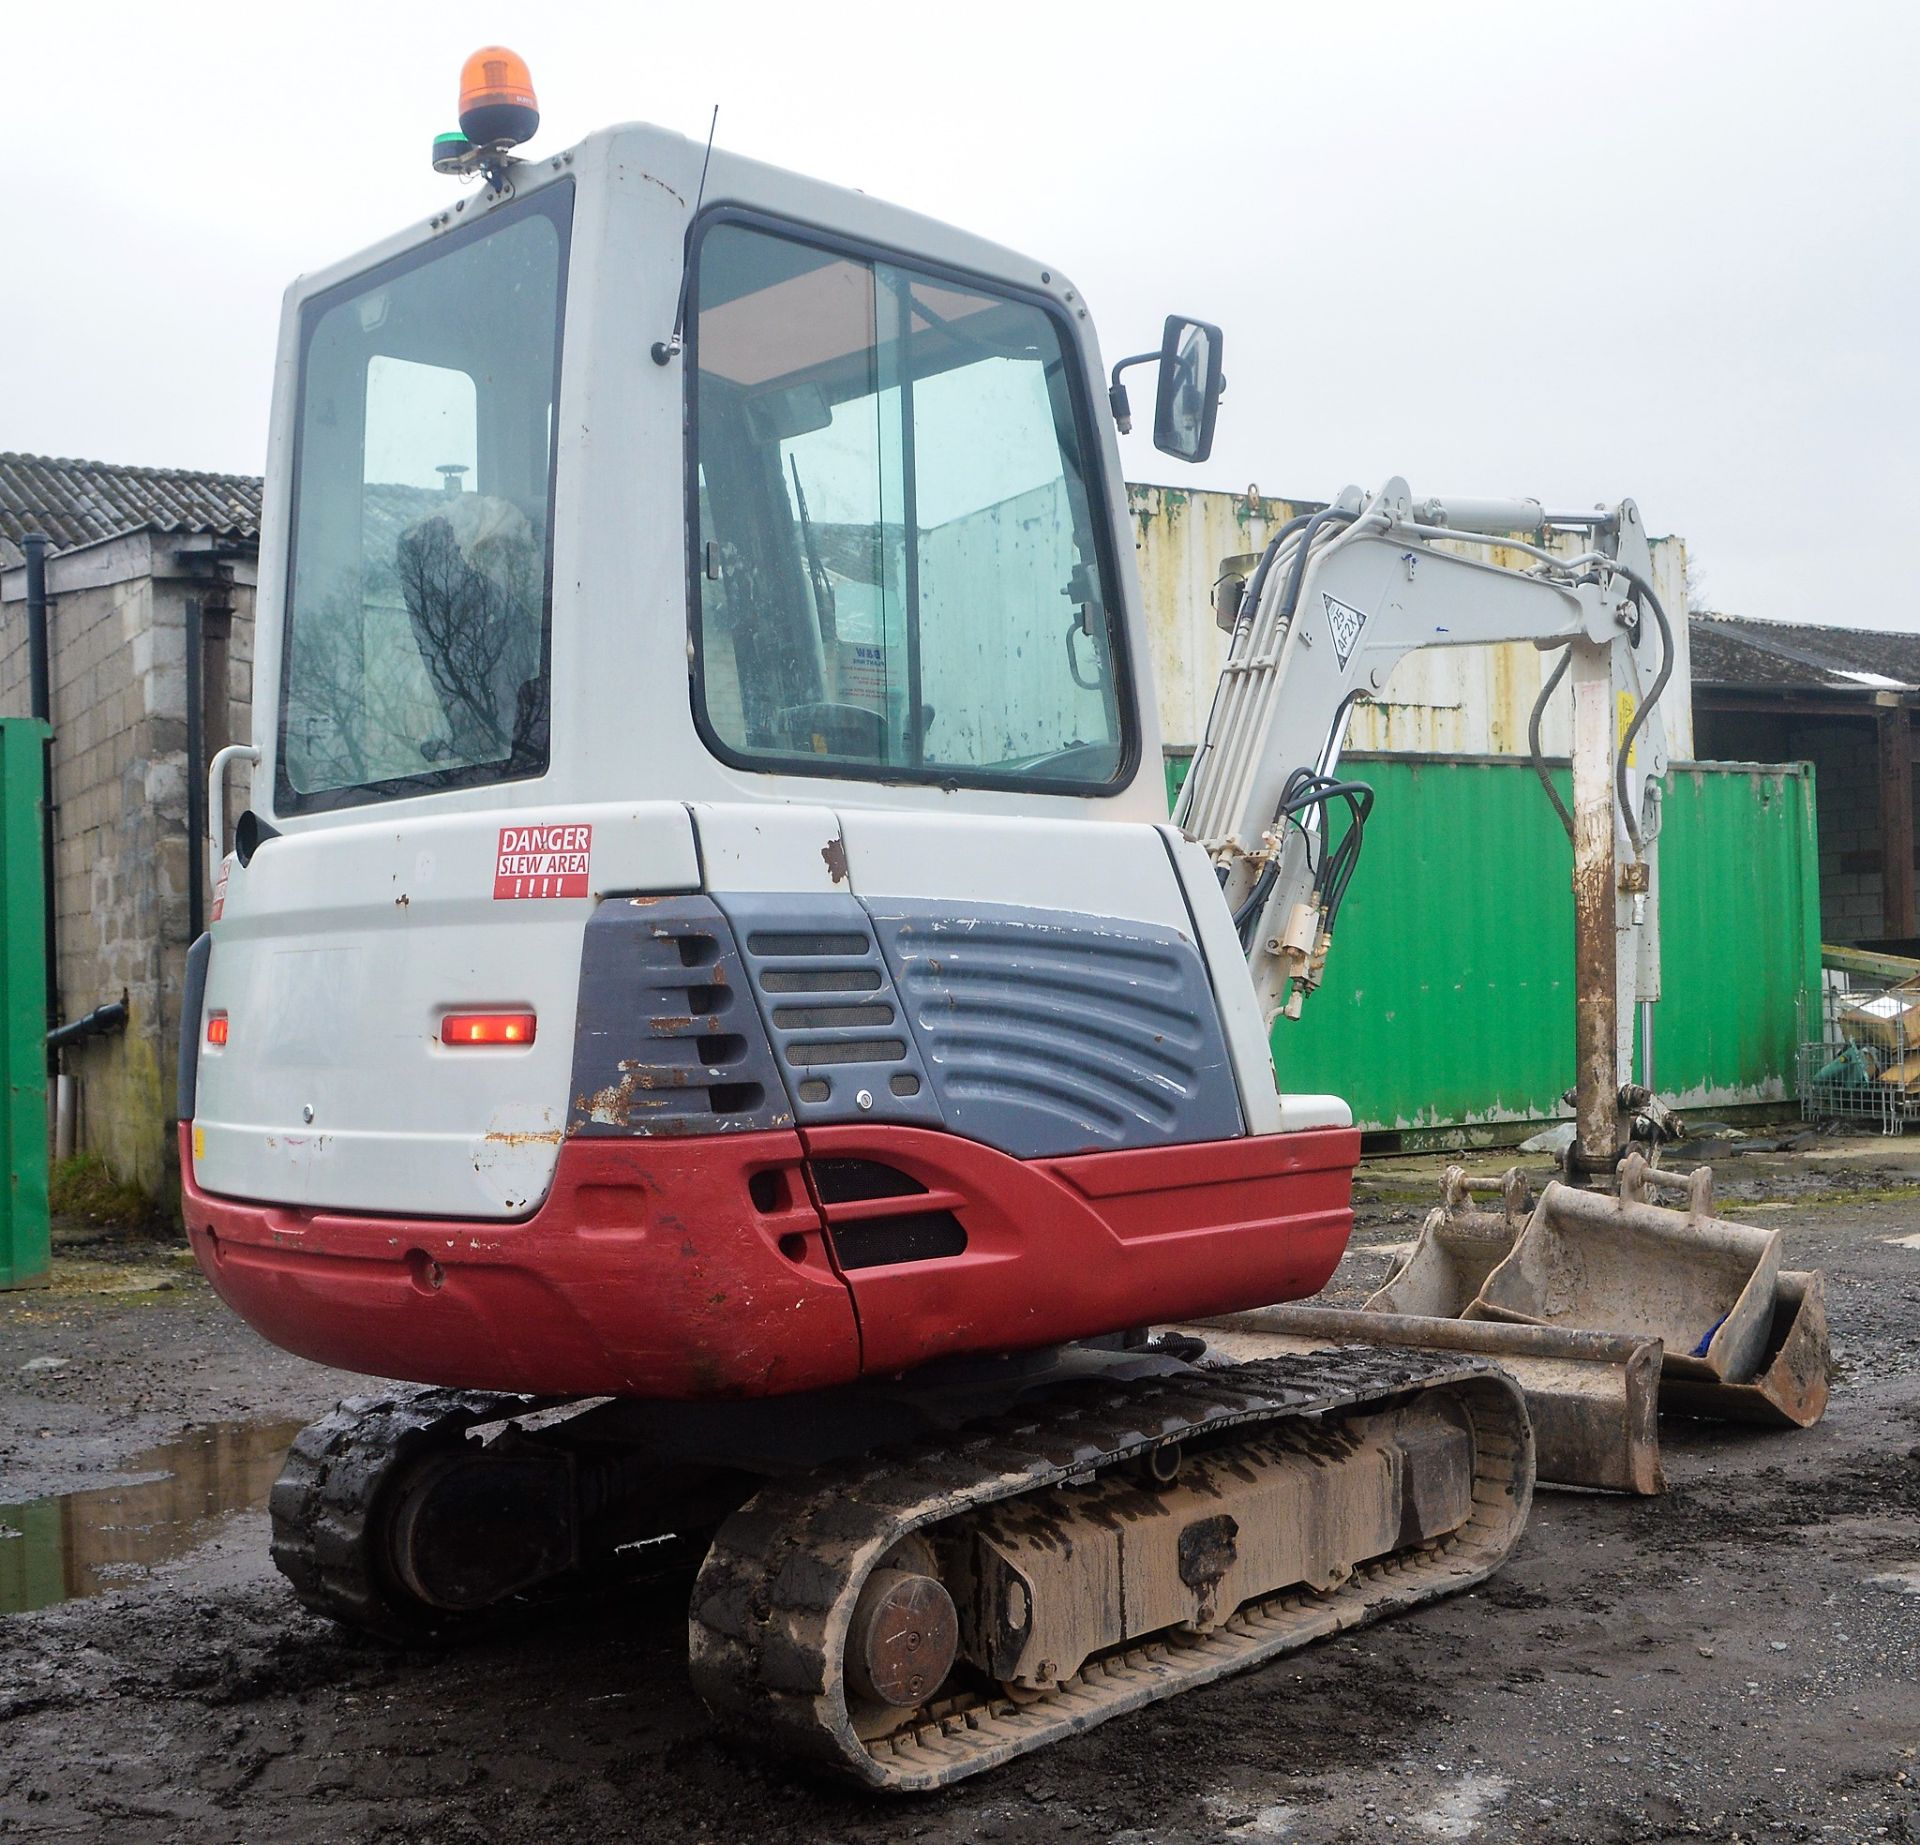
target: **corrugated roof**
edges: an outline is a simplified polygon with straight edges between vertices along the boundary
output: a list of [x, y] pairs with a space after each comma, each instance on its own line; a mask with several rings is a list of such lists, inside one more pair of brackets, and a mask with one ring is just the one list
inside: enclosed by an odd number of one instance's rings
[[240, 540], [257, 539], [263, 483], [257, 477], [165, 468], [128, 466], [0, 451], [0, 567], [12, 567], [21, 561], [20, 541], [31, 531], [44, 531], [59, 551], [143, 529], [180, 533], [201, 533]]
[[1731, 616], [1695, 614], [1689, 620], [1692, 682], [1697, 686], [1819, 689], [1868, 695], [1877, 690], [1920, 690], [1920, 634], [1756, 620]]

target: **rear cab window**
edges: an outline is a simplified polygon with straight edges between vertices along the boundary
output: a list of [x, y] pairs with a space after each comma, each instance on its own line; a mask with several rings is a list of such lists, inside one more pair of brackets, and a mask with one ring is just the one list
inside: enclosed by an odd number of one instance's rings
[[306, 303], [302, 312], [292, 531], [282, 676], [276, 811], [309, 811], [542, 774], [549, 760], [550, 545], [554, 436], [572, 187], [563, 181]]

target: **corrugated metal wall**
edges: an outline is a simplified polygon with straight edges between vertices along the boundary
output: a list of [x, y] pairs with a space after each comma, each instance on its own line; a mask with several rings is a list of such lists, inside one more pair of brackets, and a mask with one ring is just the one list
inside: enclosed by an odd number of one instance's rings
[[[1566, 1115], [1559, 1098], [1573, 1076], [1571, 853], [1565, 836], [1526, 762], [1348, 755], [1347, 767], [1377, 790], [1363, 858], [1350, 889], [1324, 982], [1297, 1023], [1276, 1022], [1273, 1046], [1281, 1087], [1343, 1094], [1363, 1128], [1397, 1130], [1538, 1120]], [[1811, 771], [1798, 767], [1686, 764], [1672, 773], [1661, 843], [1663, 986], [1655, 1020], [1656, 1081], [1663, 1097], [1689, 1108], [1723, 1108], [1790, 1097], [1801, 995], [1818, 985], [1817, 851]]]
[[[1211, 590], [1225, 558], [1260, 551], [1274, 531], [1307, 505], [1301, 501], [1135, 484], [1128, 489], [1165, 740], [1170, 748], [1192, 748], [1203, 730], [1228, 640], [1212, 619]], [[1425, 650], [1402, 661], [1378, 701], [1359, 707], [1350, 734], [1350, 748], [1450, 754], [1524, 754], [1528, 716], [1542, 681], [1542, 656], [1527, 642], [1507, 645]], [[1684, 541], [1669, 536], [1652, 541], [1656, 588], [1673, 621], [1680, 657], [1663, 703], [1671, 759], [1685, 759], [1693, 750], [1687, 642]], [[1570, 702], [1564, 688], [1543, 724], [1543, 743], [1550, 755], [1567, 752]], [[1520, 554], [1494, 552], [1495, 560], [1523, 569], [1530, 560]], [[1569, 534], [1555, 548], [1577, 553], [1580, 541]]]

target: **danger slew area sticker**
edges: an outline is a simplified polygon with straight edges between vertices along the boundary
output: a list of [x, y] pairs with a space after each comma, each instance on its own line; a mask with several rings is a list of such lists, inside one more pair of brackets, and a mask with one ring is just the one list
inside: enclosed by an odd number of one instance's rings
[[586, 897], [589, 893], [592, 826], [583, 824], [556, 824], [541, 826], [505, 827], [500, 830], [493, 896], [496, 900]]

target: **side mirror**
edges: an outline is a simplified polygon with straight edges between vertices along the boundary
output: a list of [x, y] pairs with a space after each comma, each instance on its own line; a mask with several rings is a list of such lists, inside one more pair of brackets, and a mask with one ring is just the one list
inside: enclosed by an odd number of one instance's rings
[[1202, 462], [1210, 456], [1221, 393], [1224, 387], [1222, 333], [1217, 326], [1175, 315], [1166, 318], [1160, 355], [1154, 431], [1155, 447], [1187, 462]]

